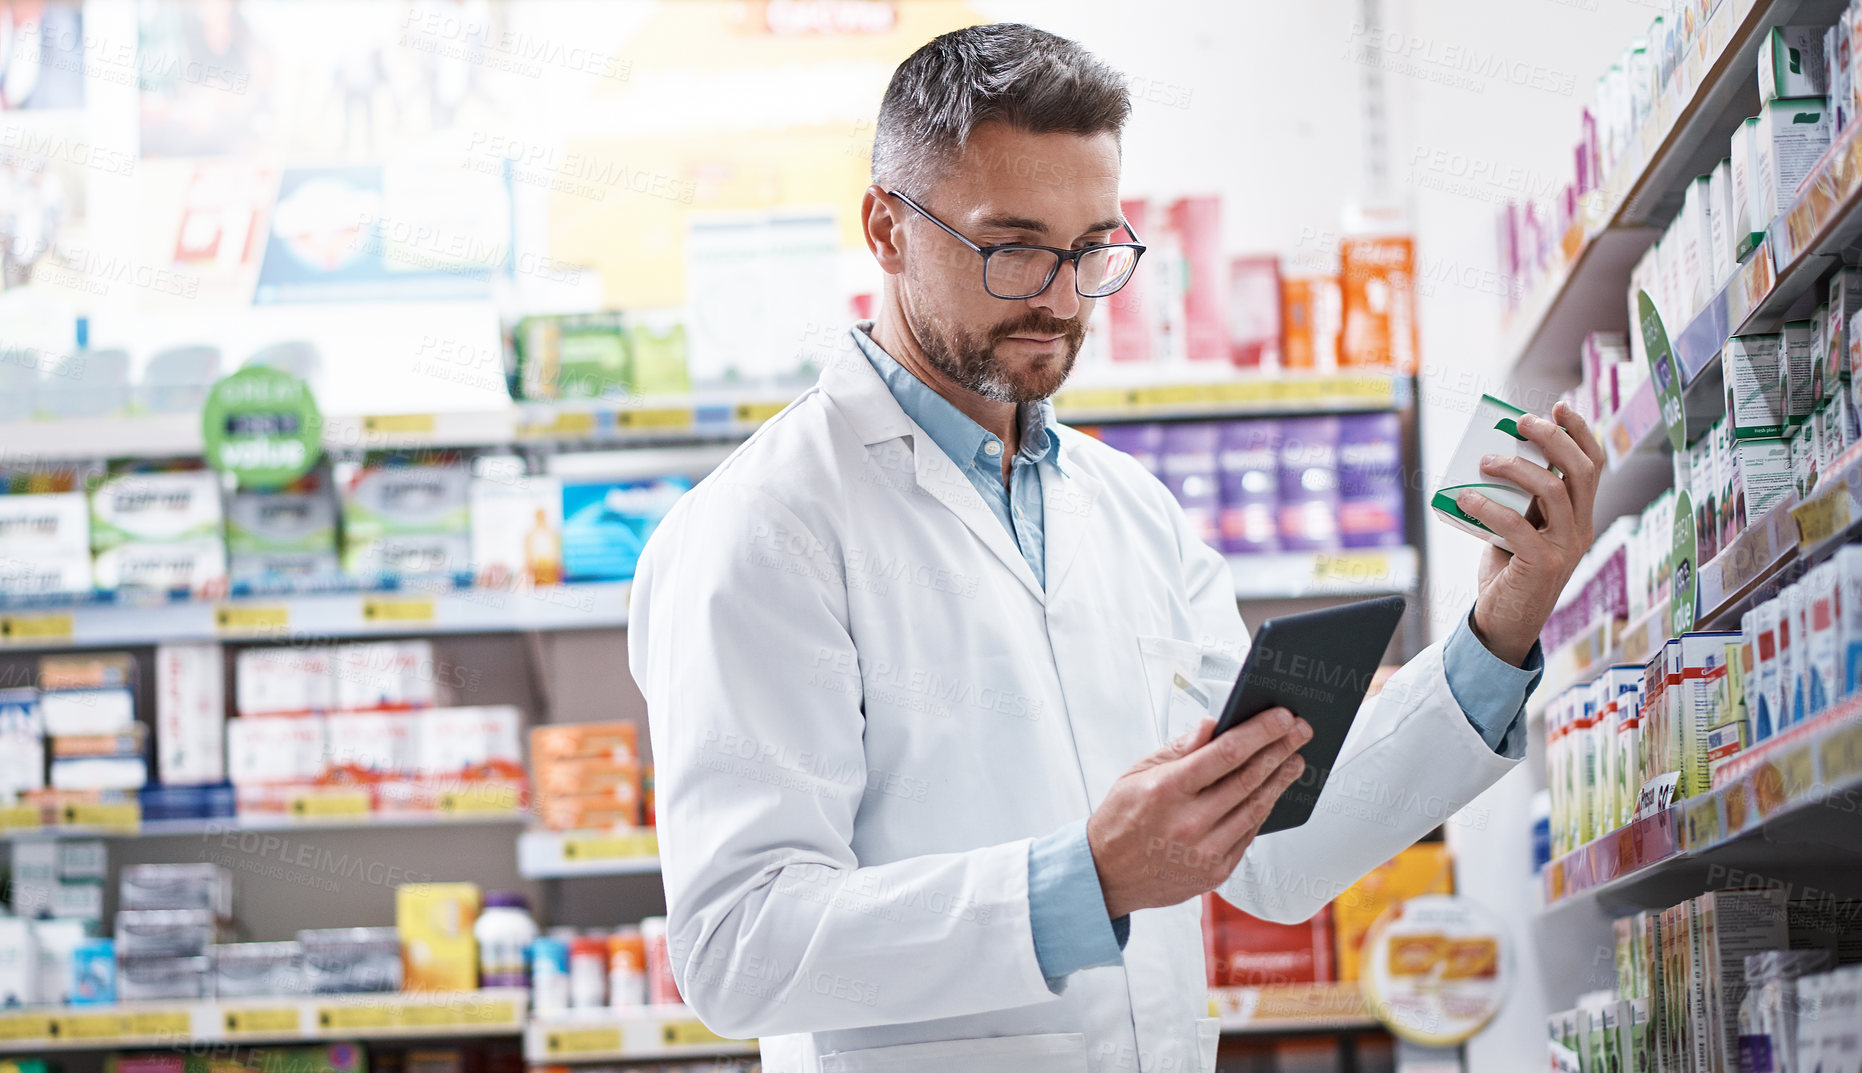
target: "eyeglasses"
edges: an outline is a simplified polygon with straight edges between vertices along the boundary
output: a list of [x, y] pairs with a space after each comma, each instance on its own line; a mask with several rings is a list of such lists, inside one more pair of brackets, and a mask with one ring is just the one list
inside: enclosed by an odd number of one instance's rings
[[[1024, 244], [977, 245], [911, 198], [893, 189], [887, 192], [983, 257], [984, 290], [998, 299], [1019, 300], [1037, 297], [1051, 285], [1063, 262], [1072, 262], [1075, 270], [1074, 288], [1082, 298], [1104, 298], [1128, 284], [1146, 247], [1139, 242], [1099, 244], [1072, 250]], [[1128, 223], [1124, 228], [1136, 238]]]

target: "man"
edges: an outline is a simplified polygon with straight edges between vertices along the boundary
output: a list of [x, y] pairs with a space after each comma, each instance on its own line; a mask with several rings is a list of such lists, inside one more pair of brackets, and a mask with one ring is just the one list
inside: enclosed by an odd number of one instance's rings
[[1506, 538], [1517, 554], [1487, 553], [1475, 606], [1456, 634], [1398, 671], [1359, 721], [1309, 823], [1256, 839], [1270, 805], [1301, 771], [1293, 751], [1310, 733], [1290, 712], [1271, 710], [1221, 738], [1176, 681], [1203, 678], [1223, 697], [1248, 643], [1225, 559], [1198, 541], [1168, 491], [1128, 457], [1055, 422], [1047, 399], [1065, 381], [1095, 302], [1126, 282], [1138, 252], [1118, 210], [1119, 131], [1130, 109], [1122, 78], [1073, 43], [1024, 26], [994, 24], [940, 36], [898, 68], [881, 106], [863, 231], [887, 279], [874, 321], [853, 329], [854, 348], [681, 502], [650, 541], [634, 587], [630, 663], [649, 703], [672, 959], [684, 999], [719, 1033], [761, 1037], [766, 1069], [814, 1071], [1211, 1070], [1218, 1028], [1207, 1013], [1198, 895], [1212, 889], [1265, 918], [1300, 921], [1507, 772], [1523, 751], [1523, 703], [1539, 669], [1535, 637], [1589, 539], [1600, 448], [1568, 408], [1520, 424], [1564, 476], [1520, 460], [1489, 466], [1537, 494], [1542, 524], [1472, 495], [1460, 505]]

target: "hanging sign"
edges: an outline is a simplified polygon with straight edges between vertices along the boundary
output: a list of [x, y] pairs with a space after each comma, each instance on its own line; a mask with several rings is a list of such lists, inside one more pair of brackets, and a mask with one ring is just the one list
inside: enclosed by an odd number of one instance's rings
[[1400, 1038], [1425, 1046], [1447, 1047], [1463, 1043], [1480, 1031], [1498, 1013], [1509, 987], [1512, 970], [1504, 926], [1492, 913], [1467, 898], [1450, 895], [1423, 895], [1395, 904], [1376, 920], [1364, 939], [1361, 988], [1370, 1012]]
[[1659, 314], [1646, 291], [1637, 291], [1637, 301], [1640, 327], [1660, 412], [1672, 448], [1677, 452], [1684, 450], [1686, 429], [1682, 390], [1684, 385]]
[[322, 418], [307, 383], [286, 371], [264, 366], [250, 366], [222, 378], [214, 384], [202, 409], [202, 429], [206, 460], [214, 469], [233, 475], [240, 487], [275, 488], [288, 484], [309, 472], [321, 455]]

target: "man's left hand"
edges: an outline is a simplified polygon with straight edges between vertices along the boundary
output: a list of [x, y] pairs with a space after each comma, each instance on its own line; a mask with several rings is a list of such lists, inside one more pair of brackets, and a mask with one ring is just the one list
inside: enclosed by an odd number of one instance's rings
[[1535, 496], [1529, 512], [1525, 516], [1478, 493], [1464, 490], [1456, 499], [1460, 508], [1506, 540], [1512, 553], [1490, 544], [1482, 560], [1472, 625], [1476, 635], [1495, 656], [1522, 667], [1564, 587], [1594, 539], [1592, 514], [1599, 478], [1605, 466], [1605, 452], [1581, 416], [1566, 402], [1555, 405], [1551, 420], [1530, 414], [1520, 419], [1517, 426], [1526, 439], [1539, 446], [1557, 473], [1524, 458], [1492, 454], [1482, 461], [1481, 472], [1512, 481]]

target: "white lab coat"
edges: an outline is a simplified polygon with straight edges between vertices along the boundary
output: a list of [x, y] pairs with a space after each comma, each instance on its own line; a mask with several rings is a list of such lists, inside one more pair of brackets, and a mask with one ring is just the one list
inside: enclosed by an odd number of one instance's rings
[[[1196, 539], [1168, 490], [1129, 457], [1068, 428], [1061, 430], [1063, 477], [1045, 473], [1046, 593], [972, 484], [906, 415], [862, 355], [840, 354], [813, 388], [764, 426], [678, 505], [652, 537], [641, 561], [630, 608], [629, 663], [648, 701], [672, 959], [683, 997], [705, 1023], [728, 1037], [761, 1037], [766, 1070], [817, 1073], [1210, 1071], [1218, 1027], [1208, 1012], [1199, 900], [1134, 913], [1122, 965], [1078, 971], [1058, 997], [1046, 987], [1032, 941], [1026, 889], [1029, 842], [1088, 815], [1123, 771], [1195, 720], [1168, 700], [1173, 672], [1230, 680], [1248, 642], [1225, 559]], [[1304, 921], [1357, 878], [1436, 826], [1513, 765], [1485, 745], [1452, 699], [1436, 645], [1394, 675], [1354, 732], [1309, 824], [1257, 839], [1222, 893], [1244, 909], [1273, 920]]]

